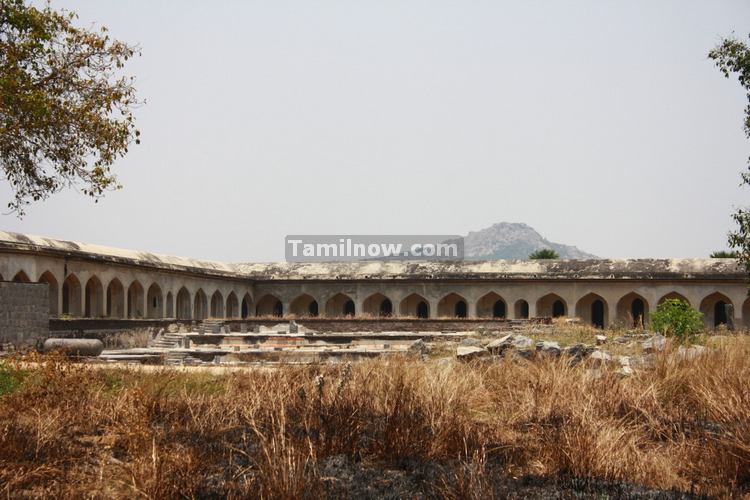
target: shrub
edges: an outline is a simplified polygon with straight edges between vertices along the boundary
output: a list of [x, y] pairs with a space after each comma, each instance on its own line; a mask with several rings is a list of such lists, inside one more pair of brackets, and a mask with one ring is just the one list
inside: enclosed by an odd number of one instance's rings
[[723, 251], [716, 251], [710, 254], [710, 258], [739, 258], [739, 256], [738, 252], [734, 251], [727, 251], [721, 250]]
[[23, 373], [11, 367], [4, 363], [0, 363], [0, 396], [13, 392], [20, 386], [23, 378]]
[[533, 252], [529, 255], [529, 259], [558, 259], [560, 258], [559, 254], [555, 250], [542, 248], [537, 250]]
[[658, 305], [657, 310], [651, 314], [652, 325], [655, 330], [668, 336], [674, 336], [679, 338], [685, 340], [698, 332], [703, 328], [702, 313], [691, 307], [689, 303], [681, 299], [669, 299]]

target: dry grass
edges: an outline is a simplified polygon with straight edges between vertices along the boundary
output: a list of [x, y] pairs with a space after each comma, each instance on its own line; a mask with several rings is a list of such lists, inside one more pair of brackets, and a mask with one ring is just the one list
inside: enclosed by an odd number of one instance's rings
[[562, 360], [542, 360], [534, 362], [484, 361], [463, 364], [390, 357], [352, 365], [284, 366], [276, 370], [254, 370], [219, 376], [165, 370], [147, 373], [128, 370], [106, 370], [44, 357], [36, 369], [22, 369], [6, 363], [0, 373], [0, 482], [7, 497], [26, 495], [106, 497], [195, 497], [214, 496], [280, 498], [321, 497], [328, 483], [319, 470], [327, 457], [344, 455], [354, 462], [387, 470], [409, 462], [439, 464], [443, 473], [424, 484], [424, 491], [452, 498], [492, 498], [498, 478], [527, 475], [629, 481], [655, 488], [689, 490], [714, 496], [743, 496], [750, 491], [750, 339], [741, 336], [699, 359], [682, 360], [668, 353], [659, 357], [656, 368], [625, 379], [606, 369], [593, 372], [584, 365], [570, 366]]

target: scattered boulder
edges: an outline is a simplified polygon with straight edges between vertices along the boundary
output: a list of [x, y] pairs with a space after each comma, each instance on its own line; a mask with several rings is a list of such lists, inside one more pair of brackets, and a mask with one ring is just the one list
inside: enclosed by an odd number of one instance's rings
[[429, 354], [430, 350], [429, 346], [425, 343], [423, 339], [418, 339], [411, 344], [407, 350], [407, 353], [421, 356]]
[[556, 357], [561, 354], [561, 348], [557, 342], [547, 341], [542, 341], [536, 343], [536, 351], [543, 355], [555, 356]]
[[596, 341], [596, 345], [602, 345], [606, 343], [607, 341], [607, 337], [604, 335], [603, 335], [600, 334], [595, 336]]
[[631, 368], [651, 368], [655, 366], [656, 360], [656, 355], [652, 353], [639, 356], [632, 356], [629, 360], [629, 364]]
[[180, 325], [176, 323], [173, 323], [168, 325], [167, 330], [168, 333], [178, 333], [180, 330]]
[[509, 334], [502, 337], [494, 340], [488, 343], [485, 347], [488, 350], [493, 354], [501, 354], [504, 350], [510, 346], [511, 340], [514, 334]]
[[596, 364], [608, 364], [612, 363], [612, 356], [605, 352], [600, 350], [596, 350], [591, 353], [588, 359], [592, 362]]
[[677, 355], [679, 358], [691, 360], [696, 358], [707, 352], [707, 349], [703, 346], [697, 345], [693, 345], [689, 347], [681, 346], [680, 345], [677, 351]]
[[511, 341], [511, 346], [516, 349], [526, 349], [530, 348], [534, 346], [534, 342], [531, 338], [521, 335], [513, 335]]
[[594, 347], [584, 344], [574, 344], [563, 349], [562, 353], [569, 357], [574, 358], [577, 362], [588, 356], [594, 351]]
[[621, 376], [624, 377], [628, 377], [634, 374], [634, 370], [629, 366], [621, 366], [617, 371], [616, 373]]
[[513, 349], [512, 351], [512, 355], [514, 359], [522, 359], [529, 360], [533, 359], [536, 355], [536, 349], [533, 347], [529, 348]]
[[651, 338], [641, 343], [644, 353], [652, 353], [664, 350], [666, 346], [666, 339], [663, 335], [656, 333]]
[[489, 351], [481, 347], [472, 346], [458, 345], [456, 353], [456, 357], [461, 360], [466, 361], [477, 358], [487, 356], [491, 353]]
[[479, 339], [468, 337], [463, 339], [462, 339], [459, 344], [459, 345], [464, 346], [483, 347], [483, 342]]

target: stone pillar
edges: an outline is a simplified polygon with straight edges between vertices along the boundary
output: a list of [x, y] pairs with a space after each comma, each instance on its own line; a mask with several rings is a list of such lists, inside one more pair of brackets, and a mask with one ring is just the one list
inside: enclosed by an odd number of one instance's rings
[[476, 318], [477, 316], [477, 304], [476, 300], [471, 300], [467, 299], [467, 317], [470, 318]]
[[362, 316], [364, 312], [364, 299], [362, 298], [358, 295], [356, 295], [352, 300], [354, 301], [355, 305], [355, 317], [362, 317]]
[[617, 308], [616, 303], [607, 302], [608, 314], [607, 323], [604, 327], [611, 327], [616, 324], [617, 320]]
[[[87, 280], [80, 282], [80, 305], [78, 313], [79, 317], [85, 317], [86, 309], [86, 283], [89, 281]], [[72, 309], [74, 307], [69, 307]]]
[[63, 282], [58, 281], [57, 288], [57, 308], [56, 317], [58, 317], [62, 314], [63, 306]]
[[529, 312], [529, 318], [533, 318], [537, 317], [537, 306], [536, 301], [532, 300], [527, 300]]
[[438, 307], [439, 299], [430, 299], [428, 300], [429, 306], [429, 319], [433, 319], [438, 318]]
[[725, 311], [725, 315], [727, 319], [727, 327], [730, 331], [735, 329], [735, 312], [733, 304], [724, 304]]

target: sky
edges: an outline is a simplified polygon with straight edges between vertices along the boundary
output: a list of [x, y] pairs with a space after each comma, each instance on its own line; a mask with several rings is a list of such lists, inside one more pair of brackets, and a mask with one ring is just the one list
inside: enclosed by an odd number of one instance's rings
[[[72, 189], [30, 206], [22, 219], [11, 213], [0, 214], [0, 229], [138, 250], [232, 262], [282, 260], [285, 234], [466, 234], [501, 221], [526, 222], [550, 240], [573, 245], [604, 258], [702, 257], [725, 247], [733, 210], [748, 203], [750, 189], [738, 187], [750, 150], [741, 126], [746, 98], [737, 80], [726, 80], [706, 55], [726, 35], [747, 39], [750, 28], [750, 1], [732, 1], [457, 1], [427, 0], [255, 1], [53, 0], [52, 7], [76, 10], [80, 27], [107, 26], [114, 37], [140, 46], [142, 55], [126, 65], [145, 104], [135, 111], [143, 142], [113, 166], [123, 187], [97, 202]], [[0, 182], [0, 201], [12, 199], [7, 182]]]

